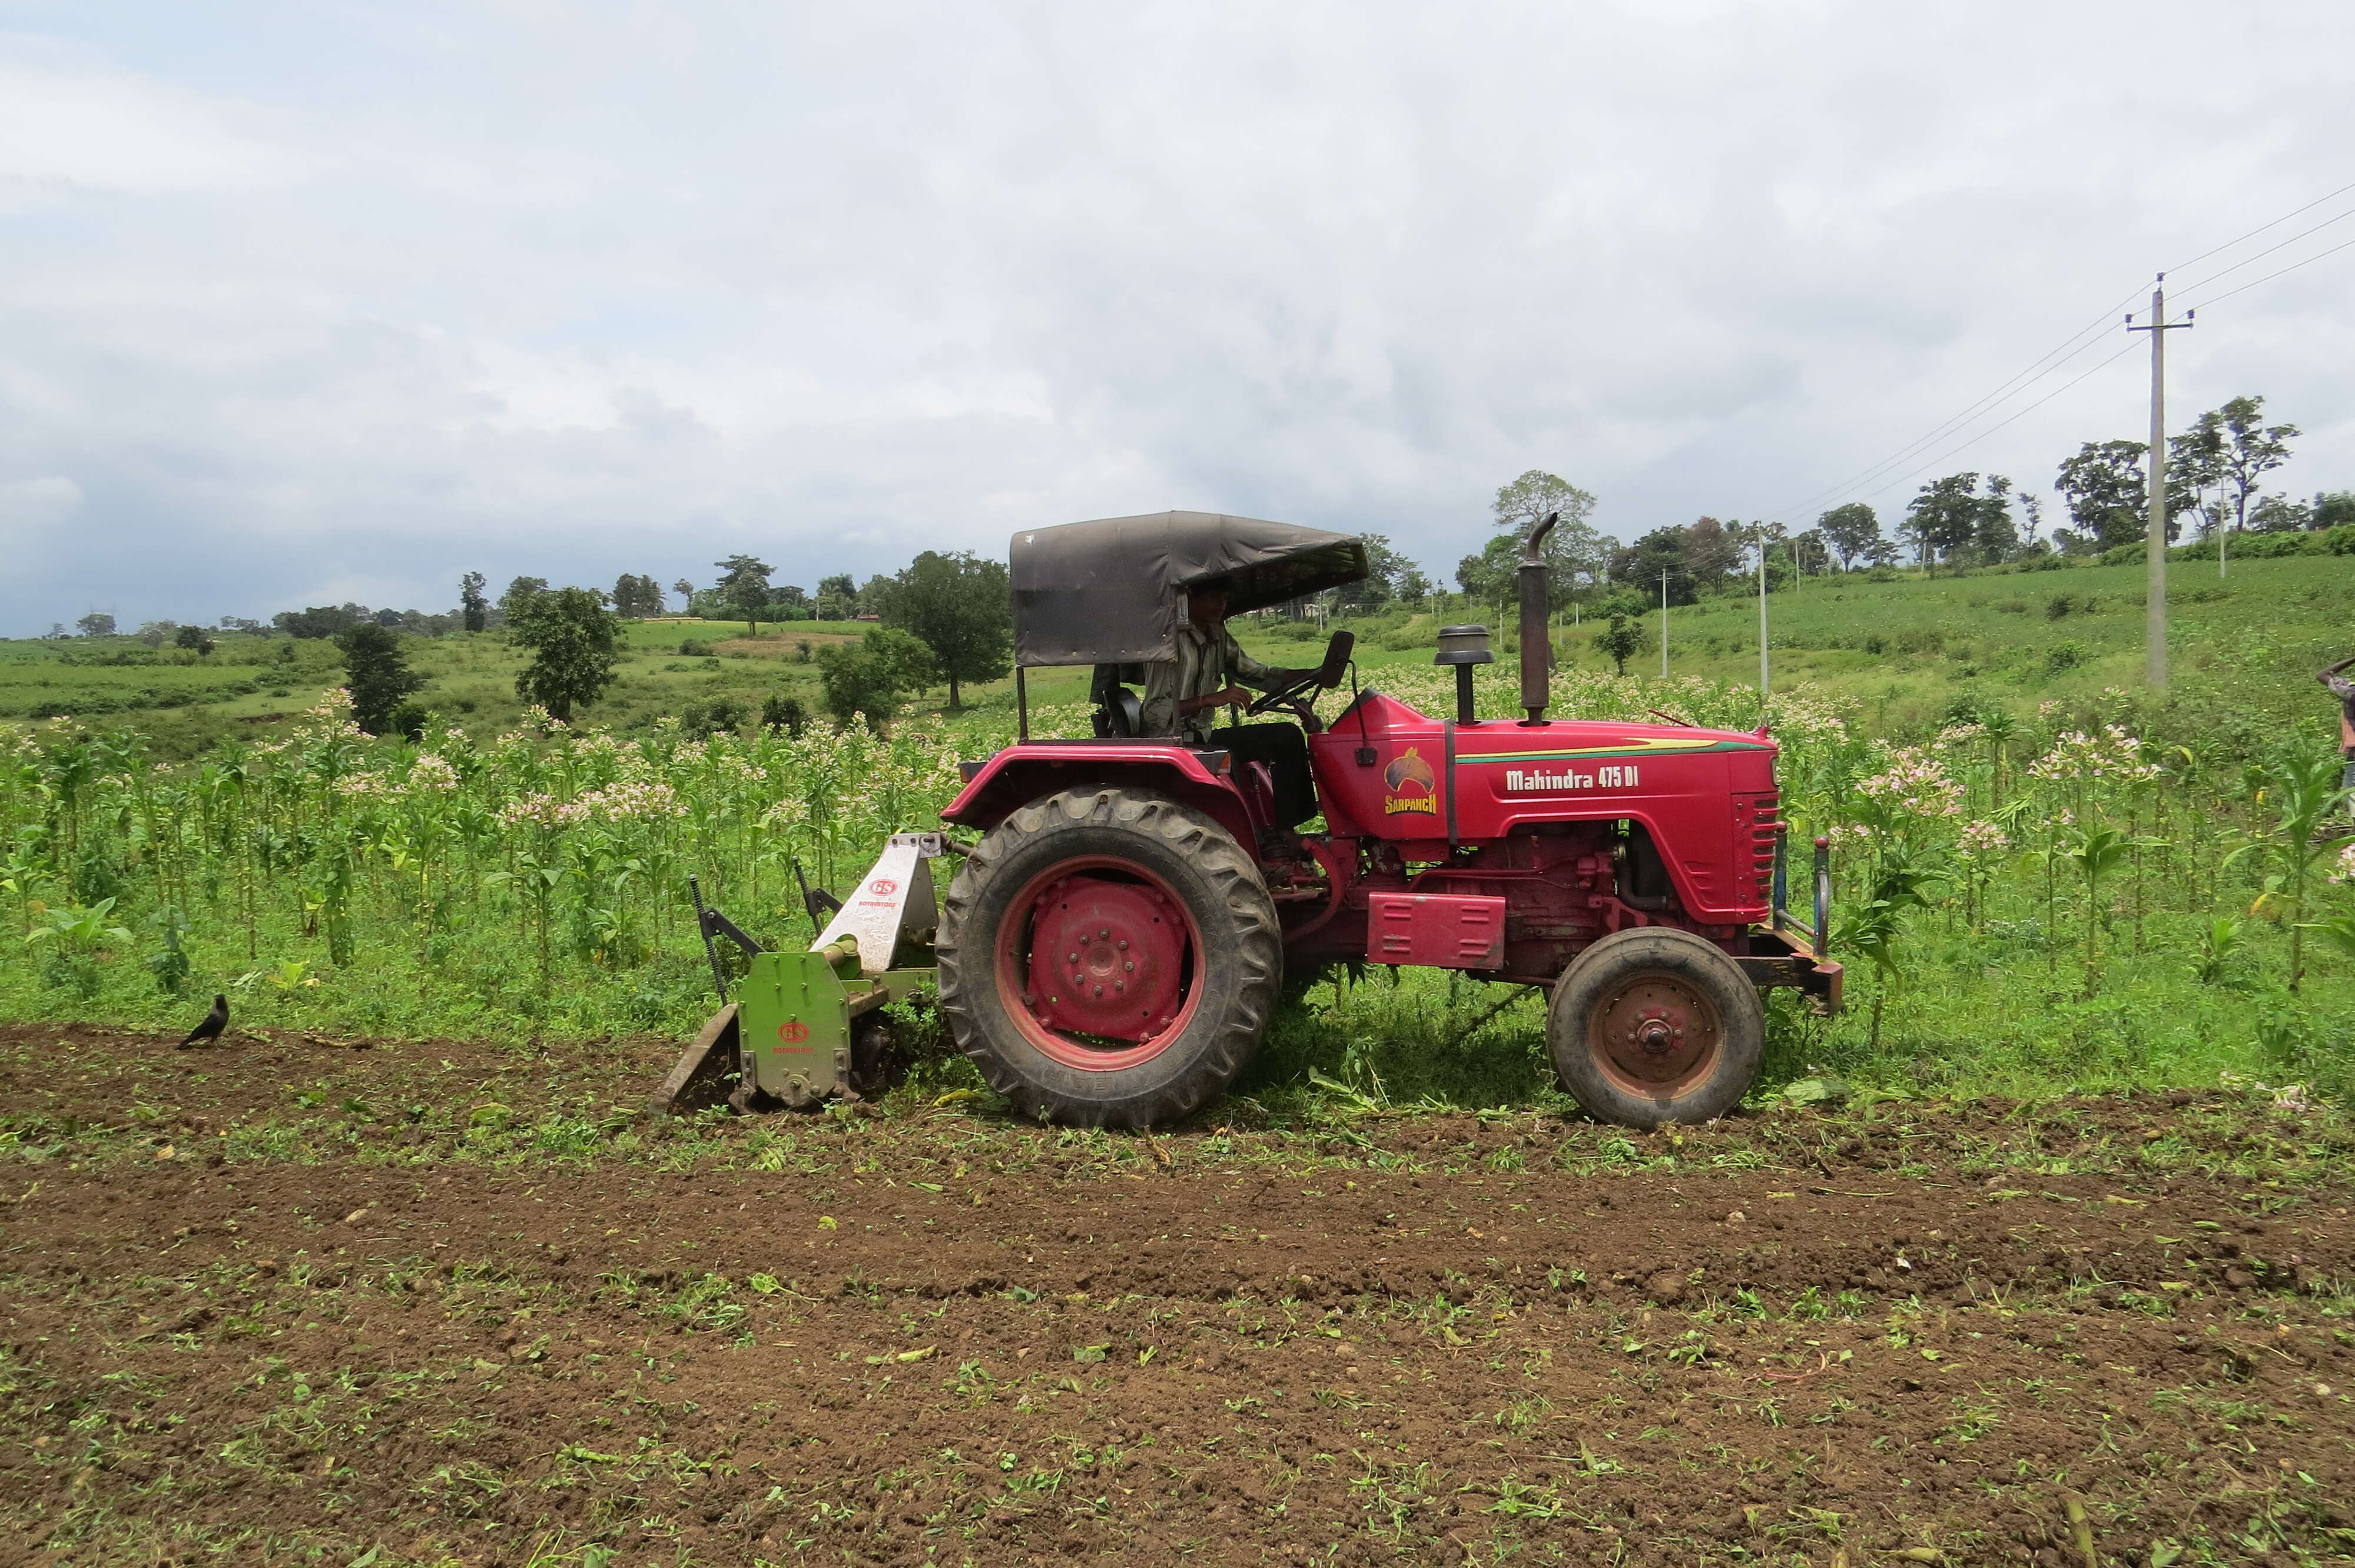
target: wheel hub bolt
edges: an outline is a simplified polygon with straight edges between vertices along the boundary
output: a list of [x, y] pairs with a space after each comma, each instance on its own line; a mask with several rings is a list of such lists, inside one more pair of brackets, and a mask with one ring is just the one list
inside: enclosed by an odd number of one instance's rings
[[1134, 972], [1135, 969], [1135, 965], [1133, 959], [1124, 963], [1124, 972]]

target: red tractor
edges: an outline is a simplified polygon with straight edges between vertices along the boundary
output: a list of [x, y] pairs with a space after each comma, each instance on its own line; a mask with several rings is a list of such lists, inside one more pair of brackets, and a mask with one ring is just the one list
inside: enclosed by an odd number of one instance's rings
[[[984, 833], [950, 885], [936, 937], [940, 1001], [959, 1044], [1022, 1112], [1058, 1122], [1144, 1127], [1180, 1118], [1218, 1096], [1253, 1054], [1285, 985], [1338, 962], [1433, 966], [1550, 990], [1547, 1035], [1560, 1083], [1594, 1117], [1632, 1126], [1709, 1119], [1734, 1107], [1755, 1079], [1764, 1041], [1763, 987], [1796, 986], [1823, 1012], [1838, 1008], [1841, 970], [1823, 958], [1828, 876], [1818, 843], [1811, 927], [1785, 917], [1774, 742], [1757, 732], [1549, 718], [1548, 572], [1538, 546], [1552, 519], [1531, 530], [1519, 571], [1521, 720], [1475, 718], [1471, 670], [1492, 660], [1485, 627], [1444, 628], [1436, 662], [1458, 670], [1458, 713], [1436, 719], [1369, 688], [1325, 722], [1314, 704], [1351, 673], [1349, 632], [1336, 632], [1320, 668], [1256, 697], [1244, 715], [1274, 719], [1214, 732], [1208, 745], [1137, 734], [1143, 664], [1174, 659], [1189, 589], [1222, 588], [1230, 615], [1294, 600], [1367, 576], [1363, 546], [1346, 535], [1226, 515], [1178, 512], [1021, 532], [1011, 546], [1020, 740], [977, 764], [943, 820]], [[1052, 664], [1094, 666], [1095, 738], [1030, 739], [1026, 671]]]

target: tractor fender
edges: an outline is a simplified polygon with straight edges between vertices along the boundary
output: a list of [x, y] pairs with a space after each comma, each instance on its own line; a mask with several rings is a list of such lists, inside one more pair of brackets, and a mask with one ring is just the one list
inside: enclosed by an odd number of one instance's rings
[[1103, 785], [1150, 791], [1205, 812], [1244, 846], [1257, 842], [1257, 826], [1231, 776], [1229, 754], [1221, 750], [1138, 743], [1027, 742], [1007, 748], [980, 765], [967, 764], [967, 784], [941, 814], [943, 821], [987, 832], [1026, 803], [1067, 790]]

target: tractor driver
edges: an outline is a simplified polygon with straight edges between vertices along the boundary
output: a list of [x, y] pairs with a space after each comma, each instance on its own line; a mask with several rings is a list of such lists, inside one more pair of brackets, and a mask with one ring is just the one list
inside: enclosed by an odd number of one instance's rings
[[1186, 622], [1177, 630], [1177, 659], [1148, 663], [1142, 710], [1145, 735], [1178, 737], [1195, 745], [1209, 745], [1212, 713], [1220, 706], [1247, 705], [1252, 697], [1243, 685], [1266, 691], [1303, 679], [1315, 672], [1267, 666], [1245, 654], [1226, 630], [1227, 595], [1224, 586], [1214, 582], [1188, 588]]

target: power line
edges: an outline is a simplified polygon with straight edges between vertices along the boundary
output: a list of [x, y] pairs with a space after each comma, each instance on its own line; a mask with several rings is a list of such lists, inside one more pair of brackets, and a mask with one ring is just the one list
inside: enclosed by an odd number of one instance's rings
[[1992, 435], [2064, 393], [2138, 346], [2130, 341], [2127, 345], [1998, 423], [1949, 449], [1930, 461], [1871, 492], [1868, 495], [1882, 494], [1942, 464], [1950, 458]]
[[2119, 306], [2132, 301], [2140, 291], [2139, 286], [2101, 313], [2094, 320], [2062, 340], [2060, 344], [1963, 410], [1859, 472], [1808, 497], [1772, 512], [1774, 521], [1792, 522], [1792, 514], [1803, 512], [1818, 502], [1854, 489], [1974, 419], [2046, 375], [2053, 373], [2099, 340], [2091, 335], [2107, 327]]
[[2346, 211], [2253, 254], [2243, 260], [2223, 268], [2183, 287], [2188, 288], [2202, 287], [2318, 231], [2355, 216], [2355, 207]]
[[2275, 271], [2241, 284], [2221, 294], [2211, 296], [2199, 302], [2192, 309], [2201, 308], [2299, 269], [2342, 250], [2355, 247], [2355, 240], [2349, 240]]
[[[1796, 514], [1831, 499], [1854, 493], [1934, 443], [1959, 431], [2024, 393], [2093, 347], [2119, 308], [2141, 293], [2139, 284], [2090, 323], [1988, 393], [1923, 434], [1844, 481], [1769, 514], [1775, 522], [1793, 523]], [[1936, 459], [1863, 493], [1873, 496], [1882, 494], [2003, 429], [2083, 381], [2127, 352], [2123, 349], [1987, 429], [1949, 448]], [[2222, 253], [2355, 189], [2353, 181], [2169, 269], [2177, 272]], [[2203, 287], [2355, 214], [2353, 207], [2186, 285], [2187, 290]], [[2350, 241], [2200, 302], [2193, 309], [2223, 299], [2355, 245]]]
[[2349, 191], [2355, 191], [2355, 183], [2350, 183], [2292, 211], [2263, 224], [2234, 239], [2215, 247], [2168, 270], [2173, 272], [2179, 272], [2201, 260], [2228, 249], [2261, 233]]

